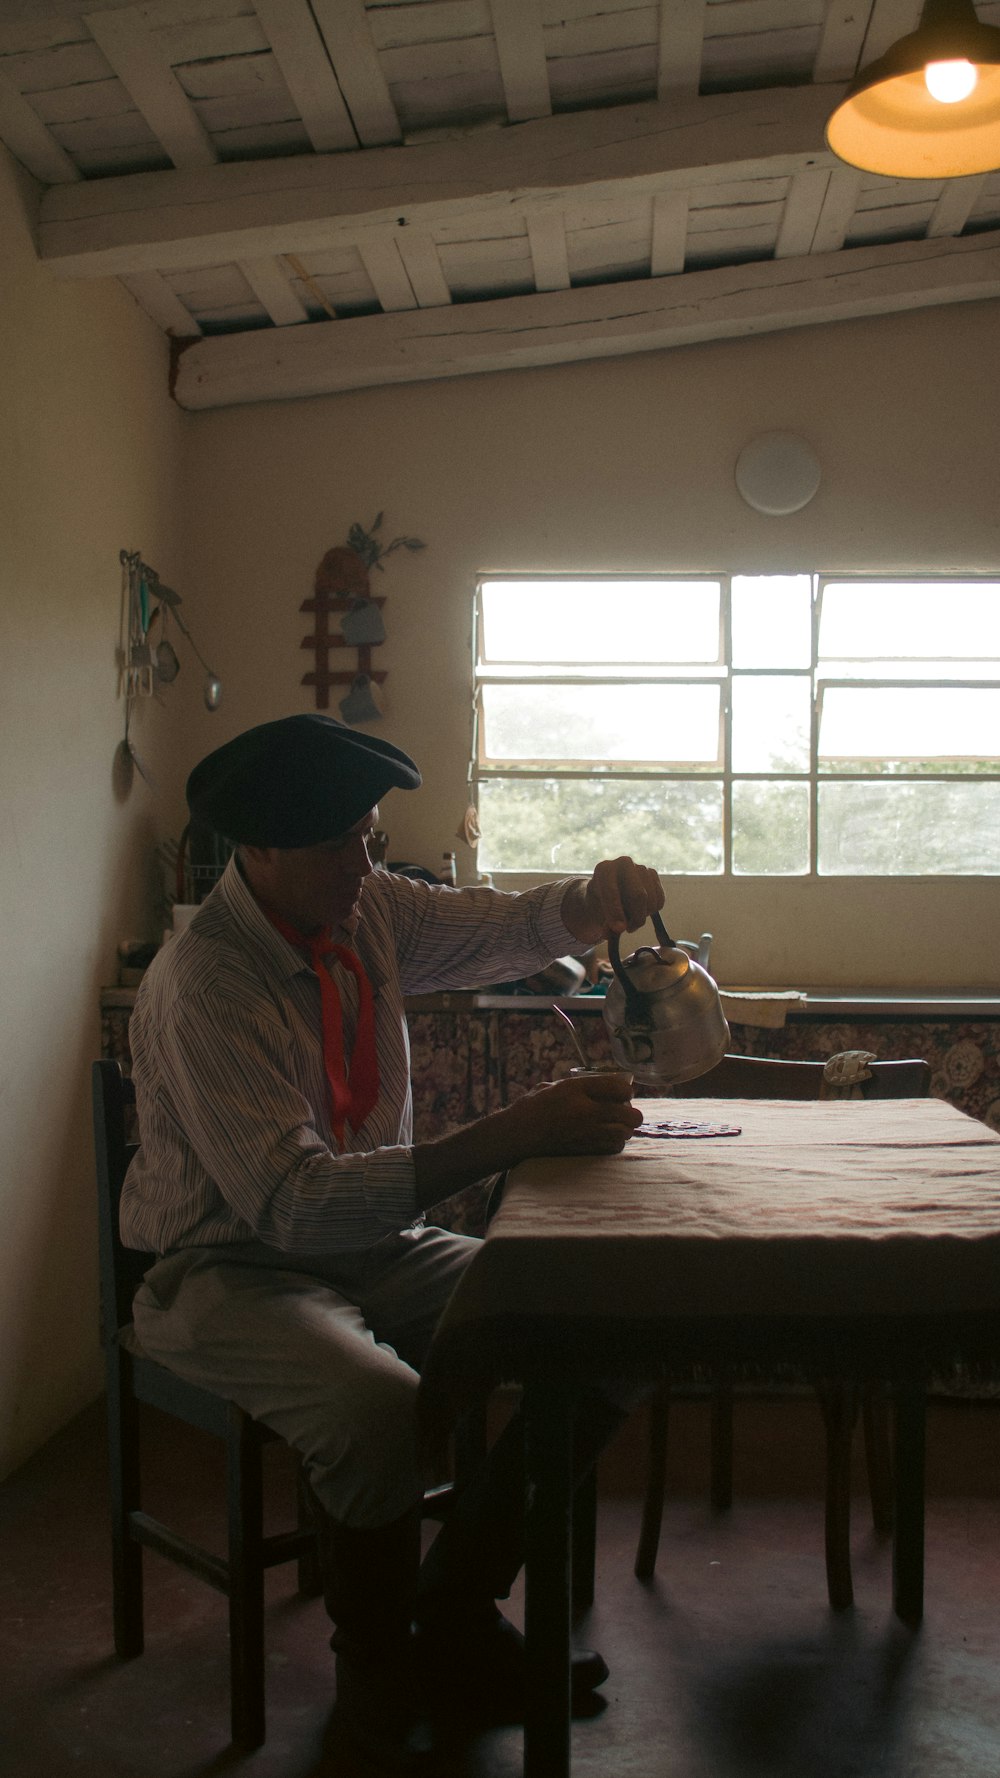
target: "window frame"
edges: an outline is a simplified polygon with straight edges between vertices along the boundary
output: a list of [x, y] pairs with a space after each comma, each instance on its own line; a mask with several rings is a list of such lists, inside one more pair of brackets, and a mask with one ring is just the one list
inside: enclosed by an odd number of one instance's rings
[[[1000, 770], [970, 774], [958, 772], [869, 772], [819, 767], [819, 731], [824, 693], [829, 689], [942, 689], [970, 687], [1000, 690], [1000, 678], [867, 676], [862, 679], [820, 675], [819, 641], [824, 589], [831, 584], [950, 586], [1000, 584], [1000, 574], [812, 570], [752, 575], [742, 570], [652, 572], [491, 571], [476, 576], [472, 632], [472, 739], [469, 774], [470, 799], [478, 810], [480, 783], [492, 780], [587, 779], [715, 784], [721, 785], [722, 847], [720, 870], [695, 874], [717, 880], [820, 881], [997, 881], [997, 876], [980, 872], [864, 874], [859, 878], [819, 870], [819, 788], [830, 783], [1000, 782]], [[717, 663], [682, 673], [625, 671], [629, 663], [611, 663], [601, 670], [518, 673], [513, 669], [538, 663], [506, 663], [500, 672], [482, 661], [480, 646], [483, 627], [482, 589], [485, 583], [519, 583], [541, 581], [594, 583], [703, 581], [720, 587], [720, 653]], [[657, 767], [643, 761], [602, 764], [546, 760], [488, 761], [484, 755], [482, 700], [483, 685], [508, 683], [537, 686], [575, 684], [719, 685], [720, 765], [709, 767]], [[804, 770], [733, 770], [733, 683], [753, 678], [806, 680], [809, 687], [809, 761]], [[733, 666], [732, 582], [742, 578], [792, 578], [800, 576], [810, 580], [810, 660], [808, 666]], [[733, 870], [733, 788], [736, 783], [800, 783], [808, 786], [808, 868], [800, 872], [759, 873]], [[497, 876], [549, 875], [544, 870], [494, 870]]]

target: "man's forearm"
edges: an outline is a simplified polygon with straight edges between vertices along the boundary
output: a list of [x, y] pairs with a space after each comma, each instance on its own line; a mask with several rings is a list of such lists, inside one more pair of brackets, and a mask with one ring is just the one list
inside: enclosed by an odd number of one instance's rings
[[606, 936], [605, 930], [588, 909], [587, 900], [588, 879], [580, 879], [568, 883], [560, 905], [560, 915], [566, 927], [577, 941], [588, 946], [596, 944]]
[[626, 1071], [588, 1074], [537, 1087], [505, 1107], [451, 1135], [412, 1148], [417, 1204], [422, 1210], [467, 1185], [537, 1155], [618, 1153], [642, 1117], [631, 1103], [632, 1078]]
[[415, 1145], [412, 1152], [418, 1209], [424, 1210], [464, 1187], [512, 1165], [525, 1156], [519, 1150], [511, 1124], [503, 1110], [481, 1119], [445, 1137]]

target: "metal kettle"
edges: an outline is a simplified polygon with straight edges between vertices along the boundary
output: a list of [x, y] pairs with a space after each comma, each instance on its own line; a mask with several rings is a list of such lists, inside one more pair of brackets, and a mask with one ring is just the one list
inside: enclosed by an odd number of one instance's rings
[[731, 1037], [716, 984], [708, 972], [670, 938], [657, 912], [651, 917], [660, 945], [641, 947], [622, 963], [618, 934], [609, 937], [609, 957], [616, 975], [607, 992], [603, 1014], [614, 1059], [643, 1083], [666, 1088], [700, 1076], [716, 1066], [726, 1052]]

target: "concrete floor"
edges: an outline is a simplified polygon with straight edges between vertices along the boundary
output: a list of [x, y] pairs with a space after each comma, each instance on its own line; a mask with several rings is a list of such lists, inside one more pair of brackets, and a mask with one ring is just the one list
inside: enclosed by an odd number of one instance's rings
[[[926, 1618], [918, 1633], [905, 1630], [890, 1613], [890, 1548], [869, 1530], [860, 1474], [854, 1533], [855, 1607], [834, 1615], [826, 1604], [822, 1549], [821, 1444], [815, 1406], [804, 1400], [741, 1403], [737, 1419], [736, 1503], [729, 1514], [712, 1517], [705, 1498], [706, 1427], [703, 1403], [681, 1403], [673, 1410], [670, 1503], [656, 1582], [643, 1587], [632, 1576], [642, 1461], [641, 1424], [632, 1422], [602, 1464], [597, 1599], [580, 1639], [603, 1650], [612, 1670], [602, 1714], [574, 1727], [574, 1778], [996, 1778], [1000, 1770], [1000, 1406], [933, 1403], [930, 1411]], [[322, 1605], [294, 1595], [292, 1569], [273, 1571], [268, 1580], [268, 1741], [257, 1753], [241, 1757], [228, 1746], [228, 1674], [224, 1600], [157, 1557], [147, 1557], [147, 1647], [140, 1659], [119, 1663], [112, 1649], [102, 1413], [98, 1403], [0, 1488], [0, 1771], [4, 1778], [245, 1778], [363, 1778], [330, 1727], [334, 1680]], [[186, 1528], [209, 1533], [220, 1523], [221, 1480], [213, 1442], [149, 1417], [147, 1503], [152, 1511], [173, 1499]], [[518, 1729], [473, 1734], [442, 1730], [440, 1778], [516, 1778], [522, 1763]], [[288, 1479], [278, 1451], [269, 1488], [283, 1495]]]

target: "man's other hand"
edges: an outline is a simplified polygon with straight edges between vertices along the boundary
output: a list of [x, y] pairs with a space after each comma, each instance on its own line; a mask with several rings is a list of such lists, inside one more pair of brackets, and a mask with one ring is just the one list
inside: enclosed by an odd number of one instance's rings
[[620, 1152], [642, 1120], [642, 1113], [631, 1101], [633, 1079], [625, 1070], [582, 1074], [536, 1087], [497, 1114], [515, 1160], [545, 1155], [584, 1154], [612, 1154]]

